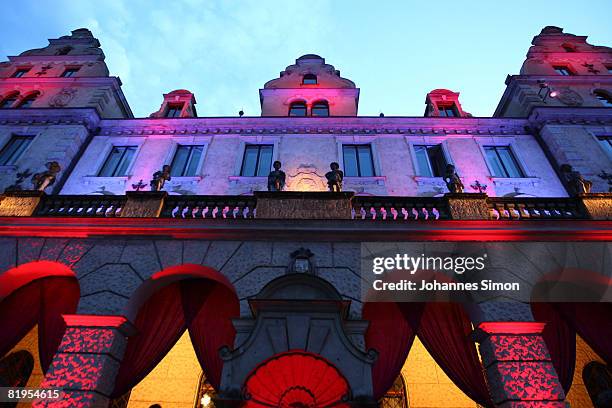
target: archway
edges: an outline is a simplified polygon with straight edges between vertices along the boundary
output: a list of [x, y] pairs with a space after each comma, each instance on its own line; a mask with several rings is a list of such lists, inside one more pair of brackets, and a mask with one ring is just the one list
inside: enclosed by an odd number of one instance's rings
[[346, 406], [345, 402], [349, 399], [350, 388], [347, 381], [333, 364], [319, 355], [302, 351], [290, 351], [275, 355], [264, 361], [248, 376], [245, 382], [243, 392], [247, 400], [245, 407], [250, 408], [278, 407], [283, 408], [317, 408]]
[[235, 332], [230, 319], [239, 315], [239, 302], [232, 284], [220, 273], [210, 268], [192, 264], [185, 264], [165, 269], [155, 274], [137, 289], [126, 309], [126, 315], [132, 319], [138, 333], [128, 339], [126, 351], [117, 376], [113, 397], [120, 397], [137, 384], [161, 361], [187, 329], [198, 359], [207, 377], [214, 386], [218, 386], [221, 376], [222, 362], [217, 351], [224, 345], [233, 345]]
[[11, 269], [0, 275], [0, 336], [0, 356], [3, 356], [17, 345], [20, 340], [36, 326], [38, 327], [38, 348], [42, 370], [46, 372], [65, 332], [65, 324], [62, 314], [75, 314], [80, 296], [78, 281], [73, 271], [65, 265], [56, 262], [46, 261], [39, 261], [21, 265]]

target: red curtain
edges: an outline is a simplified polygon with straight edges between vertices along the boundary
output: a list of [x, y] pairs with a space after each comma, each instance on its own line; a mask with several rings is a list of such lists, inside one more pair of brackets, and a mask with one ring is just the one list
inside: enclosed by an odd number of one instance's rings
[[141, 381], [162, 359], [171, 349], [185, 329], [185, 321], [180, 293], [180, 282], [168, 286], [153, 294], [141, 307], [134, 323], [138, 331], [136, 335], [129, 338], [125, 353], [116, 379], [113, 397], [121, 396]]
[[561, 384], [566, 393], [570, 390], [573, 380], [576, 358], [576, 332], [559, 312], [553, 303], [532, 303], [531, 308], [535, 321], [547, 323], [542, 334]]
[[[240, 313], [239, 302], [235, 294], [223, 285], [216, 283], [208, 283], [207, 287], [192, 285], [183, 289], [185, 309], [190, 311], [188, 328], [192, 343], [201, 366], [207, 379], [215, 389], [219, 388], [222, 372], [223, 363], [219, 354], [219, 349], [226, 345], [233, 349], [235, 330], [231, 319], [238, 317]], [[207, 293], [207, 296], [202, 296], [202, 293]]]
[[65, 323], [61, 314], [75, 314], [79, 299], [79, 288], [77, 280], [72, 277], [49, 277], [36, 280], [14, 291], [0, 303], [0, 357], [12, 349], [34, 326], [38, 323], [38, 343], [41, 368], [46, 372], [60, 343], [65, 331]]
[[555, 306], [560, 312], [563, 317], [571, 324], [579, 335], [589, 344], [591, 348], [605, 360], [608, 364], [612, 364], [612, 303], [606, 302], [576, 303], [556, 303]]
[[141, 307], [134, 323], [138, 331], [137, 335], [129, 337], [125, 353], [117, 376], [113, 397], [121, 396], [146, 377], [172, 348], [187, 327], [189, 330], [191, 340], [207, 379], [217, 388], [221, 377], [222, 362], [217, 351], [223, 344], [232, 347], [235, 333], [230, 318], [239, 316], [239, 304], [236, 295], [223, 285], [212, 280], [198, 279], [186, 279], [169, 285], [154, 293]]
[[471, 322], [461, 304], [436, 302], [426, 304], [417, 332], [419, 338], [433, 358], [449, 377], [466, 395], [479, 404], [488, 407], [493, 405], [490, 399], [485, 379], [482, 365], [479, 359], [475, 345], [470, 336], [472, 329]]
[[372, 368], [372, 377], [374, 397], [377, 401], [391, 388], [406, 359], [415, 337], [416, 328], [424, 305], [417, 303], [369, 302], [364, 305], [362, 315], [364, 320], [368, 320], [370, 323], [366, 332], [365, 341], [367, 349], [373, 348], [379, 353], [378, 357]]

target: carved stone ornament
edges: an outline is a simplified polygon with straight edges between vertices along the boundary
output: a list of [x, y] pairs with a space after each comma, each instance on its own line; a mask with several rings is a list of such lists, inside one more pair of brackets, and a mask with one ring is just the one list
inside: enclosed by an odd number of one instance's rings
[[583, 98], [576, 92], [568, 88], [565, 88], [558, 91], [559, 93], [557, 97], [559, 101], [566, 105], [571, 106], [579, 106], [583, 104]]
[[314, 266], [310, 258], [314, 255], [309, 249], [301, 247], [297, 250], [291, 253], [292, 260], [289, 266], [288, 271], [290, 273], [306, 273], [315, 274]]
[[68, 105], [70, 101], [74, 98], [78, 90], [74, 88], [63, 88], [54, 96], [53, 96], [49, 102], [49, 106], [54, 107], [64, 107]]

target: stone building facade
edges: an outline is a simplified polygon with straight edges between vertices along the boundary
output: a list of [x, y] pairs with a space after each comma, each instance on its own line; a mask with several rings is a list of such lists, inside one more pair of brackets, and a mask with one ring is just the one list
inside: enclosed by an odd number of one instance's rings
[[[462, 302], [401, 303], [368, 301], [362, 290], [367, 281], [361, 262], [366, 243], [400, 243], [414, 253], [464, 247], [489, 254], [489, 265], [480, 277], [505, 282], [519, 278], [534, 294], [551, 275], [610, 280], [612, 198], [612, 50], [548, 26], [535, 38], [519, 75], [508, 76], [506, 90], [492, 118], [474, 117], [463, 109], [457, 92], [437, 88], [426, 96], [424, 117], [358, 116], [359, 88], [318, 55], [305, 54], [260, 89], [261, 117], [197, 117], [195, 96], [184, 88], [164, 94], [160, 108], [147, 118], [134, 118], [116, 77], [110, 77], [99, 42], [84, 28], [0, 64], [0, 209], [0, 321], [13, 336], [0, 337], [0, 378], [15, 385], [63, 389], [62, 400], [38, 400], [34, 406], [125, 407], [277, 406], [520, 407], [604, 406], [612, 391], [597, 385], [610, 376], [609, 292], [603, 291], [599, 303], [566, 311], [567, 305], [549, 309], [530, 298], [520, 300], [466, 294]], [[284, 191], [266, 191], [273, 162], [280, 161], [285, 175]], [[342, 192], [328, 192], [326, 174], [334, 161], [344, 173]], [[451, 164], [464, 190], [451, 194], [444, 178]], [[23, 304], [38, 304], [29, 324], [15, 323]], [[17, 353], [25, 350], [33, 357], [20, 361], [28, 375], [15, 375]], [[33, 191], [30, 179], [37, 173], [51, 185]], [[602, 324], [595, 335], [582, 328], [586, 317]], [[451, 346], [465, 352], [463, 370], [453, 355]], [[550, 330], [566, 337], [553, 344]], [[153, 187], [160, 177], [167, 178], [160, 191]], [[57, 161], [61, 172], [44, 171]]]

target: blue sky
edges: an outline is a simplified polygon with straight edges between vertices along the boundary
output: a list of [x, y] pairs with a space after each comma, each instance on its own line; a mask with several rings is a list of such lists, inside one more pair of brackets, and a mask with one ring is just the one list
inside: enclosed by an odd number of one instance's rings
[[491, 116], [502, 93], [506, 74], [518, 73], [532, 38], [546, 25], [557, 25], [576, 35], [588, 35], [591, 44], [612, 46], [612, 0], [568, 1], [561, 0], [495, 1], [376, 1], [212, 1], [178, 0], [166, 1], [55, 1], [11, 2], [0, 13], [0, 58], [47, 45], [47, 38], [56, 38], [80, 27], [88, 27], [101, 42], [111, 74], [122, 78], [124, 92], [136, 117], [147, 116], [158, 109], [164, 93], [179, 88], [189, 89], [196, 95], [198, 116], [235, 116], [241, 108], [249, 116], [260, 115], [258, 89], [302, 54], [318, 53], [361, 88], [359, 115], [423, 116], [425, 93], [437, 87], [461, 92], [460, 99], [465, 110], [477, 116]]

